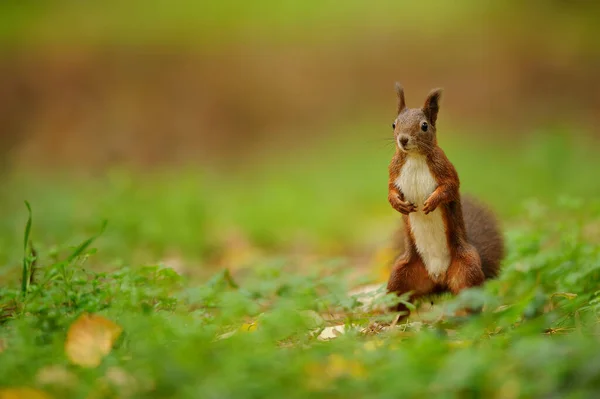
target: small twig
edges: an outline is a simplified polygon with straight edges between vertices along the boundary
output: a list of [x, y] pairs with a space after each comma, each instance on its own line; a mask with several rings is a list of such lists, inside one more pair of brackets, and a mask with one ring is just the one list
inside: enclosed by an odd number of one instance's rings
[[389, 328], [390, 329], [396, 328], [395, 327], [400, 319], [401, 316], [403, 316], [399, 314], [394, 320], [391, 324]]

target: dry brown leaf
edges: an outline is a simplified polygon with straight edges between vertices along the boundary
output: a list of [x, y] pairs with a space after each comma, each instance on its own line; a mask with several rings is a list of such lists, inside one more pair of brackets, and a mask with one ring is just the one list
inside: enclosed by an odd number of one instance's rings
[[42, 391], [36, 389], [28, 388], [9, 388], [5, 389], [0, 389], [0, 399], [51, 399], [50, 395]]
[[109, 320], [99, 315], [87, 314], [83, 314], [70, 326], [65, 344], [65, 351], [68, 358], [73, 363], [83, 367], [97, 367], [105, 356], [110, 353], [113, 344], [120, 335], [122, 331], [121, 327]]

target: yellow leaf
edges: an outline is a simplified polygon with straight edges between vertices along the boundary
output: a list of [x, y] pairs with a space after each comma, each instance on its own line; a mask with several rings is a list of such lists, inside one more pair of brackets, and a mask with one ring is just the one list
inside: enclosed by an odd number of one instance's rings
[[44, 392], [36, 389], [28, 388], [9, 388], [5, 389], [0, 389], [0, 399], [51, 399], [51, 396]]
[[245, 332], [252, 332], [256, 330], [258, 326], [256, 322], [251, 322], [253, 323], [245, 323], [240, 327], [240, 331]]
[[246, 333], [249, 332], [254, 332], [258, 327], [258, 323], [257, 321], [253, 321], [251, 322], [243, 323], [241, 326], [236, 329], [220, 335], [215, 339], [219, 340], [226, 339], [231, 337], [237, 333], [240, 332]]
[[85, 367], [95, 367], [99, 365], [104, 357], [110, 353], [113, 344], [120, 335], [122, 331], [121, 327], [109, 320], [99, 315], [87, 314], [83, 314], [70, 326], [65, 344], [66, 355], [72, 363]]
[[305, 369], [307, 376], [307, 384], [310, 389], [319, 391], [327, 389], [333, 381], [343, 377], [348, 377], [358, 379], [362, 379], [366, 377], [367, 373], [363, 364], [355, 360], [348, 359], [338, 354], [333, 354], [328, 357], [326, 364], [316, 363], [309, 363]]

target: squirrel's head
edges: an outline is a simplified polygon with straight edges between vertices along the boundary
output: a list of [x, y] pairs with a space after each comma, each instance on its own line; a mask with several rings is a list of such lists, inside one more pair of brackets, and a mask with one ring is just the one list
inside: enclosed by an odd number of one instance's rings
[[398, 99], [397, 112], [397, 116], [392, 125], [397, 148], [404, 153], [413, 153], [426, 154], [432, 150], [437, 145], [436, 132], [436, 124], [442, 90], [440, 89], [434, 89], [428, 95], [422, 108], [407, 108], [405, 102], [404, 90], [400, 84], [396, 82], [396, 90]]

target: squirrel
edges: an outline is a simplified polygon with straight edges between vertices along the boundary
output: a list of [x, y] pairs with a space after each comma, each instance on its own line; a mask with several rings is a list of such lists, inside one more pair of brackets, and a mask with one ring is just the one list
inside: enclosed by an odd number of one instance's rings
[[[459, 190], [460, 183], [456, 169], [438, 145], [436, 136], [437, 130], [436, 126], [442, 89], [434, 89], [428, 95], [422, 108], [406, 108], [403, 86], [396, 82], [397, 104], [397, 116], [392, 125], [396, 147], [395, 153], [389, 165], [388, 200], [392, 207], [403, 215], [404, 227], [404, 252], [395, 262], [387, 286], [387, 292], [400, 295], [410, 292], [409, 302], [420, 297], [449, 291], [455, 295], [464, 289], [481, 285], [487, 280], [497, 276], [504, 253], [503, 238], [493, 213], [480, 203], [469, 197], [461, 198]], [[404, 304], [399, 304], [393, 310], [404, 312], [404, 318], [411, 313]]]

